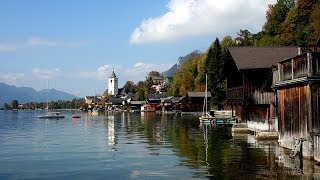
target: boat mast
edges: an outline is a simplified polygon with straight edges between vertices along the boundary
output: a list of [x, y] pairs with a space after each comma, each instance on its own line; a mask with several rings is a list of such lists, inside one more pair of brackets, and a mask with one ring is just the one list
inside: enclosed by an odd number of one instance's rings
[[47, 104], [46, 109], [49, 110], [49, 105], [48, 98], [49, 84], [49, 79], [47, 79], [47, 84], [46, 97]]
[[206, 75], [206, 84], [205, 97], [205, 108], [206, 116], [208, 114], [207, 109], [207, 73]]

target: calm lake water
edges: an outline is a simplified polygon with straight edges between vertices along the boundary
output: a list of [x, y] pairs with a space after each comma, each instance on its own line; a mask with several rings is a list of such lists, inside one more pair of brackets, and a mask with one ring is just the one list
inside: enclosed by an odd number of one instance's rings
[[313, 162], [289, 157], [290, 152], [278, 147], [276, 141], [266, 142], [256, 142], [252, 135], [242, 134], [232, 134], [230, 129], [211, 126], [199, 126], [196, 116], [185, 116], [165, 115], [150, 113], [126, 113], [104, 114], [93, 116], [84, 113], [76, 112], [81, 115], [81, 119], [72, 119], [71, 115], [75, 112], [69, 111], [62, 111], [66, 118], [59, 120], [52, 120], [40, 119], [36, 117], [45, 111], [0, 111], [0, 179], [286, 179], [315, 178], [319, 177], [319, 167]]

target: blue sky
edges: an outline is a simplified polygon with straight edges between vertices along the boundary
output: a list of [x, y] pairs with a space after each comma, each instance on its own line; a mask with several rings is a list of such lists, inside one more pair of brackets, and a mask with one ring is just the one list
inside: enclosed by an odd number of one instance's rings
[[277, 0], [223, 0], [98, 0], [94, 1], [84, 0], [62, 0], [50, 1], [30, 0], [26, 1], [16, 0], [0, 0], [0, 81], [11, 85], [32, 87], [38, 90], [47, 88], [47, 83], [49, 79], [49, 87], [64, 91], [80, 97], [87, 95], [102, 94], [107, 87], [107, 80], [114, 68], [121, 87], [128, 80], [135, 82], [145, 79], [148, 72], [153, 71], [163, 72], [171, 67], [179, 57], [187, 54], [195, 50], [205, 51], [215, 38], [222, 38], [227, 35], [235, 36], [240, 29], [248, 29], [253, 33], [260, 31], [265, 21], [265, 15], [269, 4], [274, 4]]

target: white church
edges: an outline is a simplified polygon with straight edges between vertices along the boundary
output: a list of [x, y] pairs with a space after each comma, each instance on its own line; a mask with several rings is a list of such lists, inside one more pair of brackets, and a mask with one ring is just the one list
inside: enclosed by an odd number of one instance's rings
[[115, 73], [113, 70], [112, 73], [110, 77], [109, 76], [108, 85], [108, 94], [110, 95], [114, 95], [114, 96], [118, 94], [118, 78], [117, 78]]

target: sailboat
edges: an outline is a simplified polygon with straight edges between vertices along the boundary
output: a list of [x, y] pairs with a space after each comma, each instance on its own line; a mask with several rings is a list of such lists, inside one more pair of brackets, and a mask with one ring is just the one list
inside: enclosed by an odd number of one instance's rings
[[207, 73], [206, 75], [206, 83], [205, 96], [204, 101], [203, 112], [201, 116], [199, 117], [200, 123], [200, 125], [206, 124], [210, 124], [211, 122], [212, 119], [213, 121], [213, 117], [209, 114], [208, 109], [208, 104], [207, 99], [208, 99], [207, 95], [208, 97], [207, 84]]
[[47, 99], [47, 104], [45, 109], [47, 110], [47, 113], [43, 115], [39, 115], [38, 118], [45, 119], [60, 119], [65, 117], [62, 115], [60, 115], [60, 112], [50, 112], [49, 110], [48, 97], [49, 83], [47, 80], [47, 89], [46, 93]]

